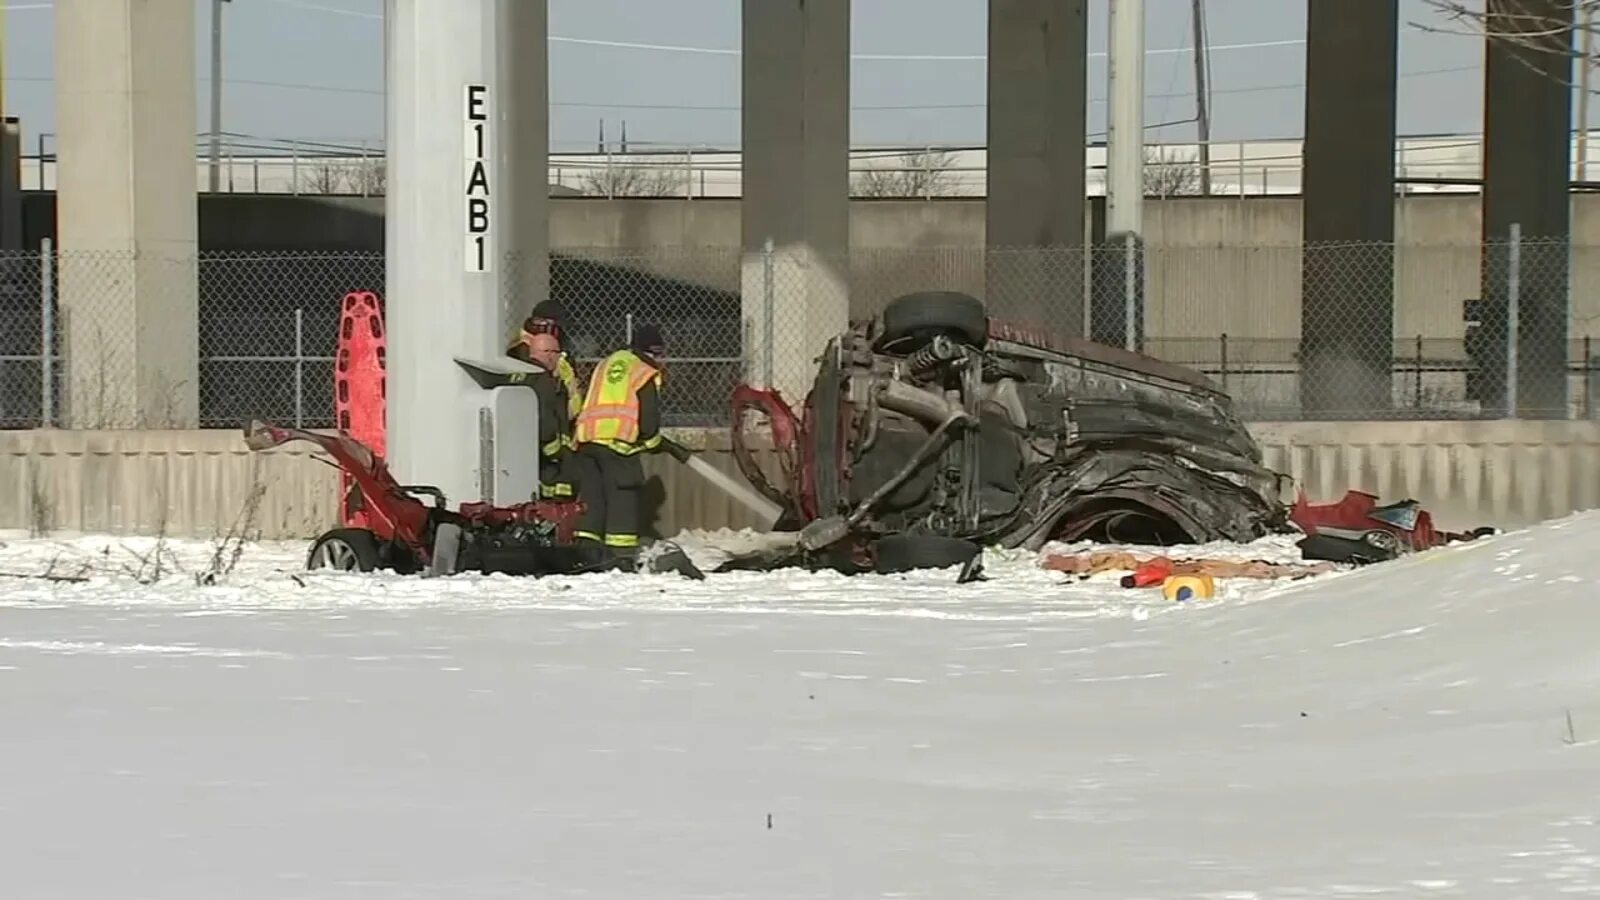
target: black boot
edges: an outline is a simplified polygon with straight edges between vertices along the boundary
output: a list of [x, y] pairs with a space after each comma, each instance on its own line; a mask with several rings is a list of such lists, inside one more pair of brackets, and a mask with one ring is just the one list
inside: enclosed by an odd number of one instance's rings
[[580, 571], [592, 572], [605, 570], [611, 558], [610, 550], [602, 543], [593, 539], [579, 538], [576, 543], [577, 554]]

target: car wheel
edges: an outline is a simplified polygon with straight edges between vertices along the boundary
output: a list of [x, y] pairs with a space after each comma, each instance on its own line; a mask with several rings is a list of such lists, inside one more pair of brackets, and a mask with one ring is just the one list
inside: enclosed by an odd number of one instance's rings
[[892, 535], [880, 539], [876, 545], [876, 572], [887, 574], [923, 569], [940, 569], [965, 565], [981, 552], [980, 546], [971, 541], [949, 537], [922, 535]]
[[1397, 535], [1390, 532], [1379, 530], [1370, 530], [1363, 535], [1364, 542], [1376, 549], [1390, 554], [1399, 555], [1402, 550], [1401, 542]]
[[338, 529], [327, 532], [317, 539], [309, 551], [306, 566], [309, 571], [322, 569], [351, 572], [371, 572], [376, 570], [380, 563], [380, 552], [378, 540], [373, 533], [364, 529]]
[[944, 334], [961, 342], [981, 348], [986, 343], [988, 332], [988, 317], [983, 303], [974, 297], [959, 292], [939, 291], [913, 293], [896, 298], [887, 305], [882, 314], [882, 345], [909, 352], [919, 348], [937, 335]]

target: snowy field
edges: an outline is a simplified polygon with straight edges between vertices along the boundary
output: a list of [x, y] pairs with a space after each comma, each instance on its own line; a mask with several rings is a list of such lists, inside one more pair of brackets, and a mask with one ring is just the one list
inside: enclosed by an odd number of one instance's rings
[[[1550, 897], [1600, 893], [1600, 570], [1600, 515], [1588, 515], [1368, 569], [1291, 583], [1228, 582], [1217, 601], [1170, 605], [1155, 590], [1123, 591], [1114, 572], [1085, 581], [1041, 569], [1033, 554], [988, 555], [988, 582], [956, 586], [953, 571], [850, 578], [796, 573], [712, 575], [709, 581], [618, 574], [532, 580], [464, 576], [445, 580], [302, 573], [304, 544], [253, 545], [218, 585], [197, 585], [214, 549], [206, 543], [0, 536], [0, 576], [51, 573], [84, 581], [0, 580], [0, 876], [4, 898], [1039, 897], [1099, 898]], [[684, 545], [704, 567], [761, 539], [728, 533], [684, 536]], [[1292, 562], [1290, 539], [1205, 552]]]

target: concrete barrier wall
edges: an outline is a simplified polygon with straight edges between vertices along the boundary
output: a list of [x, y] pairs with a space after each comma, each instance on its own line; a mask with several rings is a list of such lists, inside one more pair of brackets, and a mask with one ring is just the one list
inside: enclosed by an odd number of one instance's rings
[[[209, 538], [229, 532], [256, 484], [264, 488], [255, 524], [265, 539], [308, 538], [335, 523], [339, 479], [334, 469], [314, 458], [310, 445], [296, 445], [252, 454], [233, 431], [115, 432], [32, 431], [0, 433], [0, 529], [123, 534], [166, 534], [177, 537]], [[1461, 530], [1483, 524], [1515, 527], [1600, 506], [1600, 422], [1371, 422], [1367, 423], [1272, 423], [1253, 426], [1269, 465], [1294, 477], [1314, 501], [1335, 500], [1349, 487], [1371, 491], [1387, 499], [1414, 497], [1429, 506], [1439, 527]], [[647, 460], [652, 483], [647, 498], [657, 534], [671, 535], [685, 528], [746, 528], [753, 522], [746, 510], [667, 457]], [[737, 472], [725, 432], [701, 431], [675, 435], [726, 472]]]
[[1431, 510], [1437, 527], [1464, 530], [1483, 524], [1517, 527], [1600, 507], [1600, 423], [1585, 421], [1527, 422], [1462, 422], [1262, 423], [1250, 427], [1262, 446], [1267, 466], [1292, 475], [1313, 501], [1337, 499], [1348, 488], [1367, 490], [1389, 500], [1415, 497]]
[[338, 476], [336, 469], [313, 458], [311, 445], [296, 445], [257, 454], [246, 449], [239, 432], [208, 430], [180, 431], [35, 431], [0, 432], [0, 529], [155, 535], [207, 538], [227, 533], [257, 484], [263, 488], [254, 523], [266, 538], [293, 538], [319, 533], [337, 516]]
[[[1255, 351], [1275, 357], [1259, 362], [1288, 362], [1299, 337], [1302, 216], [1299, 196], [1148, 198], [1145, 216], [1148, 260], [1146, 332], [1156, 338], [1214, 340], [1220, 333], [1283, 343]], [[738, 291], [740, 232], [740, 207], [737, 199], [553, 198], [550, 202], [550, 240], [556, 253], [632, 257], [627, 265], [718, 291]], [[930, 200], [858, 200], [851, 202], [852, 312], [867, 314], [891, 294], [927, 287], [985, 293], [985, 201], [980, 197]], [[1463, 332], [1461, 301], [1478, 295], [1482, 205], [1476, 194], [1435, 194], [1395, 198], [1396, 336], [1455, 339]], [[200, 243], [205, 251], [272, 252], [382, 252], [383, 216], [381, 198], [218, 195], [200, 198]], [[1600, 336], [1600, 195], [1578, 194], [1572, 197], [1571, 336]], [[54, 233], [54, 196], [48, 192], [27, 192], [24, 204], [26, 241], [30, 247]], [[1035, 268], [1040, 293], [1059, 292], [1075, 269], [1060, 256]], [[1528, 267], [1555, 265], [1560, 261], [1531, 249], [1524, 257]], [[1209, 346], [1195, 345], [1182, 357], [1191, 362], [1206, 362]]]

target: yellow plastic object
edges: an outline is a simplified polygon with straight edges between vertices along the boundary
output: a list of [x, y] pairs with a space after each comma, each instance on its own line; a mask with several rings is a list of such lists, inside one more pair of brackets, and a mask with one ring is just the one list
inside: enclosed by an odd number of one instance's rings
[[1163, 593], [1167, 600], [1177, 602], [1185, 602], [1193, 600], [1213, 599], [1215, 592], [1215, 585], [1211, 575], [1203, 574], [1177, 575], [1166, 578], [1162, 586]]

